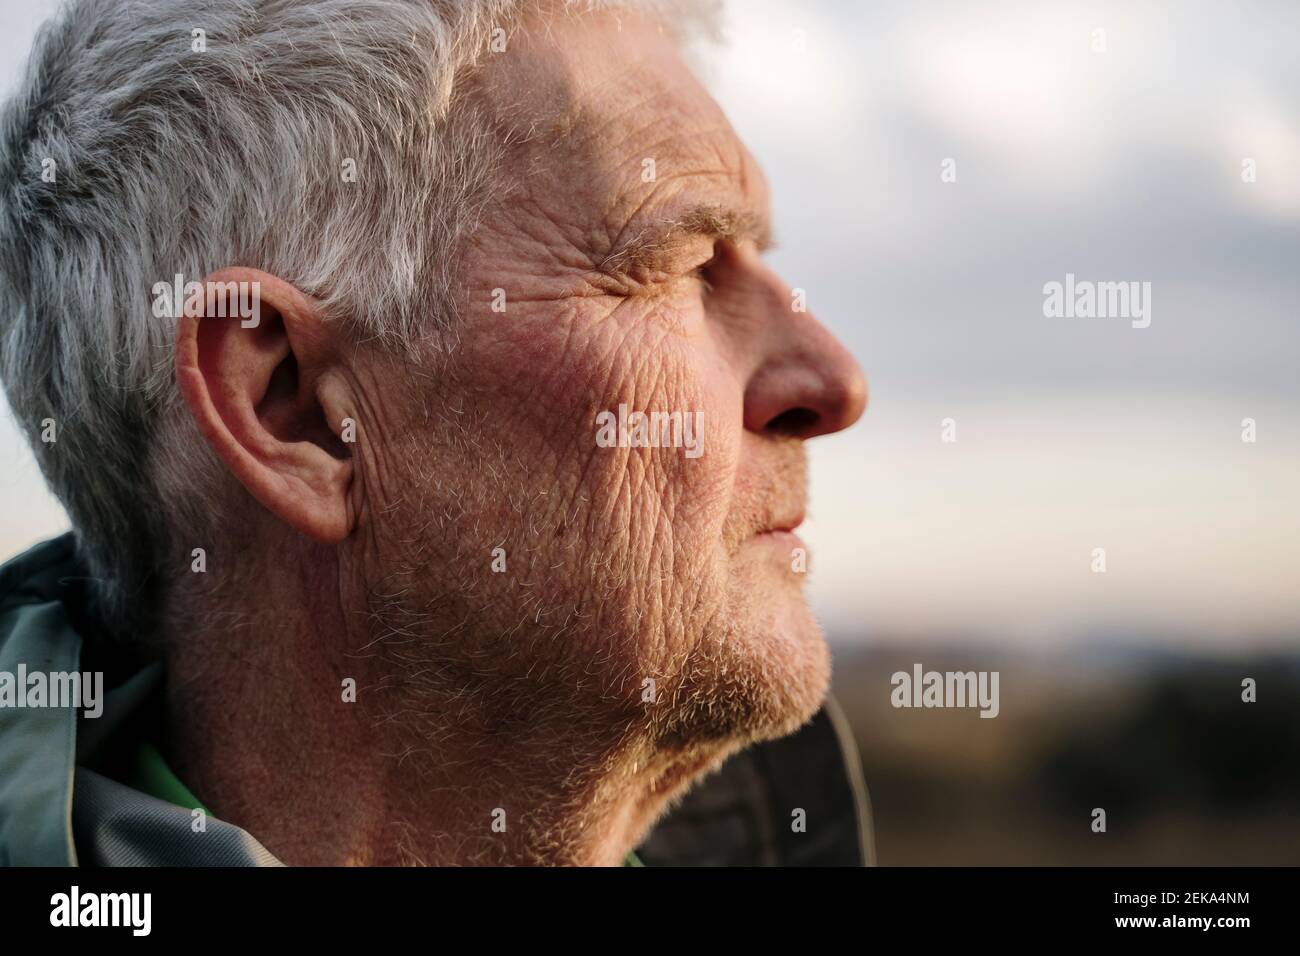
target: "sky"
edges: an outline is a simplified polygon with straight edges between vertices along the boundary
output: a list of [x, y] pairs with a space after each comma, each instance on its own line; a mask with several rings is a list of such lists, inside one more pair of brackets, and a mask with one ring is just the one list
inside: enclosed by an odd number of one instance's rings
[[[1050, 646], [1106, 639], [1209, 649], [1296, 645], [1300, 614], [1300, 313], [1300, 3], [941, 3], [733, 0], [726, 11], [725, 44], [700, 51], [698, 68], [769, 177], [778, 243], [769, 260], [859, 359], [871, 385], [869, 412], [854, 430], [811, 442], [810, 598], [837, 640], [984, 641]], [[0, 414], [1, 557], [67, 525], [6, 414]], [[1083, 281], [1150, 283], [1150, 327], [1136, 329], [1128, 318], [1046, 317], [1043, 286], [1069, 274]], [[9, 90], [36, 26], [54, 3], [0, 0], [0, 89]], [[1241, 441], [1245, 417], [1256, 422], [1256, 442]], [[1095, 548], [1105, 548], [1106, 573], [1093, 572]], [[946, 418], [957, 440], [942, 441]]]

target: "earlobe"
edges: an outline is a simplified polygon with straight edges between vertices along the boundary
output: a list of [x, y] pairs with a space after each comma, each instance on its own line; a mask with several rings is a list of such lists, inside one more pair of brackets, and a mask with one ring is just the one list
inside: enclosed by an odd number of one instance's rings
[[354, 512], [350, 502], [353, 464], [336, 430], [342, 423], [329, 423], [319, 398], [320, 384], [340, 363], [333, 330], [323, 322], [316, 302], [286, 282], [256, 269], [222, 269], [203, 280], [202, 293], [187, 297], [176, 323], [176, 371], [179, 390], [202, 435], [225, 465], [255, 499], [291, 527], [325, 544], [339, 543], [352, 531]]

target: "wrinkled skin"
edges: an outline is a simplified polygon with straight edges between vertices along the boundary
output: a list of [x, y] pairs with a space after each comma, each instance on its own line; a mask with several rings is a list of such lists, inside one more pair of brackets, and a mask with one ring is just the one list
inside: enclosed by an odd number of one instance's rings
[[[302, 297], [267, 280], [284, 323], [268, 322], [256, 349], [202, 325], [178, 365], [196, 422], [233, 473], [264, 506], [258, 548], [275, 554], [240, 601], [280, 642], [231, 650], [173, 654], [173, 752], [208, 804], [293, 863], [498, 862], [617, 863], [682, 788], [744, 744], [792, 732], [816, 711], [829, 683], [829, 653], [802, 594], [805, 575], [791, 570], [806, 499], [804, 440], [850, 426], [863, 412], [866, 387], [856, 363], [809, 313], [792, 310], [792, 292], [761, 260], [768, 204], [765, 179], [718, 109], [654, 25], [625, 16], [595, 15], [516, 30], [507, 54], [488, 58], [475, 82], [479, 104], [512, 128], [501, 184], [463, 255], [465, 299], [455, 347], [417, 369], [337, 340]], [[703, 454], [692, 459], [680, 448], [598, 447], [596, 415], [623, 403], [634, 410], [703, 413]], [[256, 697], [263, 728], [282, 728], [294, 743], [277, 743], [274, 730], [241, 750], [228, 742], [255, 693], [232, 674], [234, 659], [247, 671], [250, 655], [275, 683], [278, 706]], [[232, 425], [241, 393], [269, 435], [330, 449], [329, 458], [253, 453], [259, 472], [234, 447], [272, 443]], [[263, 358], [296, 360], [300, 387], [277, 403]], [[344, 453], [305, 424], [315, 415], [331, 427], [351, 416], [361, 437]], [[203, 632], [204, 597], [179, 593], [174, 619]], [[341, 676], [357, 679], [359, 701], [342, 709], [334, 703]], [[314, 823], [283, 811], [312, 799]], [[492, 309], [495, 289], [505, 290], [505, 312]], [[504, 811], [505, 832], [490, 827], [496, 810]]]

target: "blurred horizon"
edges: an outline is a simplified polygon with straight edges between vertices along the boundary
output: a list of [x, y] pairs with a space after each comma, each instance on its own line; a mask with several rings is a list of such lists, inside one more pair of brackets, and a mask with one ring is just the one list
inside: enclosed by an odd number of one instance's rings
[[[906, 641], [923, 646], [1110, 647], [1146, 645], [1205, 653], [1295, 648], [1300, 610], [1300, 427], [1294, 413], [1300, 393], [1300, 60], [1294, 53], [1300, 7], [1283, 3], [1199, 3], [925, 4], [735, 0], [727, 6], [726, 46], [703, 48], [696, 58], [704, 78], [765, 170], [772, 188], [778, 243], [770, 262], [863, 363], [873, 393], [867, 415], [852, 431], [811, 442], [810, 601], [837, 646]], [[6, 499], [0, 559], [67, 526], [6, 410], [0, 411], [0, 444], [20, 451], [0, 462], [0, 492]], [[1050, 319], [1043, 316], [1043, 286], [1071, 272], [1086, 280], [1152, 282], [1152, 325], [1135, 330], [1126, 319]], [[8, 95], [38, 24], [57, 4], [0, 2], [0, 88]], [[1106, 548], [1107, 573], [1091, 573], [1092, 550]], [[1241, 442], [1242, 419], [1257, 421], [1258, 442]], [[941, 421], [954, 420], [957, 442], [941, 442]], [[1257, 182], [1241, 181], [1246, 157], [1257, 163]], [[941, 181], [941, 163], [955, 162], [956, 182]]]

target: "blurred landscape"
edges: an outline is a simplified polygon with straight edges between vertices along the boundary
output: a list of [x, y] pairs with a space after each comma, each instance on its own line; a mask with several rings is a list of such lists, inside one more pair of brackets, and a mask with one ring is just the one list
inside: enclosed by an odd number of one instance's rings
[[[1213, 657], [1137, 649], [1126, 643], [1102, 642], [1086, 652], [1045, 653], [994, 647], [916, 647], [880, 641], [835, 642], [834, 693], [848, 716], [858, 741], [873, 805], [878, 861], [886, 865], [1300, 865], [1300, 658], [1275, 655]], [[977, 710], [892, 708], [890, 675], [917, 663], [929, 670], [999, 670], [1001, 711], [994, 719], [980, 719]], [[1243, 703], [1241, 682], [1247, 676], [1257, 681], [1257, 703]], [[1099, 806], [1107, 812], [1107, 832], [1091, 832], [1092, 810]]]

